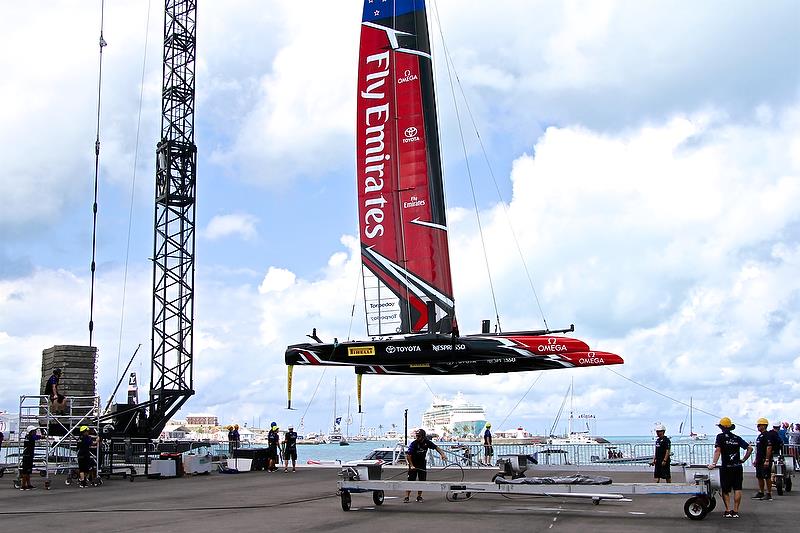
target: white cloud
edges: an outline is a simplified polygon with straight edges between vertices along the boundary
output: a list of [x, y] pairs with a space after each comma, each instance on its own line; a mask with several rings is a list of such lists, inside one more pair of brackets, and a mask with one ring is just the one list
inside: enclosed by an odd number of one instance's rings
[[231, 214], [227, 215], [219, 215], [212, 217], [202, 235], [211, 240], [215, 240], [228, 237], [237, 236], [246, 241], [254, 240], [257, 236], [256, 224], [258, 223], [258, 219], [254, 215], [246, 214]]

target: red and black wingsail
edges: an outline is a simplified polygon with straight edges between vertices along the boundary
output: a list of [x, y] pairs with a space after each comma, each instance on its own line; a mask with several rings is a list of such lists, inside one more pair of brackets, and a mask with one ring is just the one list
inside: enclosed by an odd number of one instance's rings
[[[438, 322], [447, 317], [452, 323], [454, 311], [433, 76], [425, 5], [422, 0], [371, 1], [364, 2], [359, 59], [357, 105], [357, 178], [360, 232], [367, 326], [370, 337], [427, 331], [429, 322]], [[429, 309], [436, 313], [436, 317], [428, 317]]]

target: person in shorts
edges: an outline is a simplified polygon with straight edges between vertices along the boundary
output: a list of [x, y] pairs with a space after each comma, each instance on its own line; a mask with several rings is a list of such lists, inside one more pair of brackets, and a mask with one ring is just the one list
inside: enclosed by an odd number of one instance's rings
[[491, 430], [492, 424], [487, 422], [485, 429], [483, 437], [484, 453], [484, 463], [488, 465], [492, 464], [494, 452], [493, 451], [493, 442]]
[[272, 422], [267, 437], [268, 448], [267, 449], [267, 470], [269, 473], [278, 469], [277, 465], [279, 460], [278, 455], [278, 449], [280, 442], [279, 428], [276, 422]]
[[765, 418], [759, 418], [756, 423], [759, 434], [756, 439], [754, 464], [759, 490], [751, 499], [772, 501], [771, 488], [772, 458], [775, 443], [773, 437], [767, 429], [769, 421]]
[[43, 438], [39, 431], [38, 427], [31, 425], [26, 428], [24, 437], [22, 459], [20, 466], [20, 490], [31, 490], [35, 488], [31, 483], [31, 476], [33, 471], [36, 442]]
[[[427, 481], [427, 456], [428, 450], [437, 450], [443, 462], [446, 462], [446, 457], [444, 453], [438, 446], [428, 439], [424, 429], [417, 430], [415, 441], [411, 442], [406, 452], [406, 458], [408, 466], [408, 481]], [[405, 492], [404, 503], [409, 503], [411, 490]], [[422, 491], [418, 491], [416, 501], [423, 502]]]
[[671, 482], [670, 462], [671, 440], [665, 434], [666, 427], [660, 424], [655, 427], [657, 437], [655, 444], [655, 448], [654, 457], [650, 464], [654, 467], [654, 478], [658, 484], [663, 478], [667, 484]]
[[[722, 497], [725, 508], [723, 518], [739, 518], [739, 511], [742, 495], [743, 470], [742, 465], [752, 454], [753, 448], [739, 436], [732, 433], [735, 426], [729, 417], [723, 417], [719, 422], [718, 426], [722, 432], [716, 436], [713, 462], [708, 465], [709, 470], [716, 468], [717, 461], [721, 459], [720, 472], [720, 482]], [[733, 490], [733, 510], [730, 505], [730, 494]], [[746, 450], [744, 458], [739, 457], [741, 448]]]
[[67, 409], [66, 398], [59, 390], [59, 384], [62, 373], [61, 368], [55, 368], [52, 373], [45, 386], [44, 394], [49, 397], [51, 413], [55, 415], [65, 414]]
[[77, 446], [77, 453], [79, 476], [79, 487], [85, 488], [96, 467], [96, 463], [95, 459], [97, 451], [97, 438], [90, 434], [90, 428], [84, 425], [79, 428], [80, 435]]
[[290, 458], [292, 462], [292, 472], [296, 472], [297, 448], [297, 434], [291, 424], [284, 436], [283, 446], [284, 466], [284, 472], [287, 472]]

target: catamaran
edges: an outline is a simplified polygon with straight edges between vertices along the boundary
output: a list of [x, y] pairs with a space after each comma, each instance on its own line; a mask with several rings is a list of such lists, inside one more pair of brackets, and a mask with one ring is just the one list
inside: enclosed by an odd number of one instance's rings
[[482, 374], [623, 364], [621, 356], [592, 349], [582, 340], [558, 335], [574, 331], [574, 327], [510, 332], [490, 332], [490, 322], [484, 319], [480, 334], [460, 335], [456, 318], [452, 284], [432, 62], [427, 18], [424, 0], [365, 0], [361, 26], [357, 102], [357, 185], [363, 285], [368, 340], [323, 342], [313, 330], [312, 341], [287, 347], [285, 358], [289, 373], [289, 405], [291, 409], [291, 378], [293, 365], [353, 365], [358, 376], [360, 413], [360, 379], [363, 374], [406, 374], [419, 375]]

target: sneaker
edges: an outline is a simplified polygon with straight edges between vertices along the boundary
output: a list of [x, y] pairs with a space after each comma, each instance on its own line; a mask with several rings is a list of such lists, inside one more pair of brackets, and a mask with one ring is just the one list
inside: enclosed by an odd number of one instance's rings
[[297, 472], [296, 468], [294, 468], [293, 467], [292, 472]]
[[772, 501], [773, 499], [772, 495], [769, 493], [762, 498], [763, 501]]
[[284, 469], [284, 473], [288, 473], [288, 469]]
[[403, 502], [404, 503], [409, 503], [409, 497], [404, 497]]
[[736, 519], [740, 518], [739, 517], [739, 513], [736, 511], [732, 511], [730, 517]]
[[420, 503], [424, 501], [422, 497], [423, 496], [418, 496], [417, 495], [416, 502], [420, 502]]
[[765, 496], [763, 492], [757, 492], [753, 497], [752, 495], [752, 499], [757, 500], [759, 500], [764, 499], [764, 495]]
[[732, 511], [727, 511], [726, 509], [723, 514], [723, 518], [731, 518], [732, 516]]

